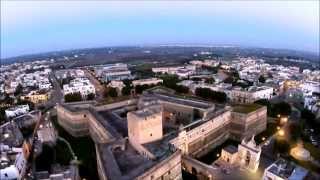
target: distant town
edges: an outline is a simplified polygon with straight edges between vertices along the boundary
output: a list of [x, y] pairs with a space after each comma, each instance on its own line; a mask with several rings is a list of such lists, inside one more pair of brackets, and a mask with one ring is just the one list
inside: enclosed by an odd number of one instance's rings
[[320, 79], [319, 56], [282, 50], [228, 47], [199, 47], [168, 46], [164, 47], [121, 47], [75, 50], [20, 57], [3, 60], [0, 69], [0, 179], [94, 179], [122, 180], [139, 179], [215, 179], [310, 180], [320, 179]]

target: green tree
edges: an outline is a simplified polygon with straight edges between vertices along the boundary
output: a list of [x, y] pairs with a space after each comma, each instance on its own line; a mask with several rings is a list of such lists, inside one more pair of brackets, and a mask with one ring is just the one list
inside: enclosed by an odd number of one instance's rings
[[71, 102], [82, 101], [82, 97], [80, 93], [78, 92], [74, 93], [67, 94], [64, 96], [65, 102]]
[[207, 88], [197, 88], [195, 92], [196, 95], [205, 99], [209, 99], [220, 103], [225, 103], [227, 99], [227, 95], [223, 92], [213, 91], [211, 89]]
[[117, 89], [115, 88], [110, 87], [108, 93], [110, 97], [117, 97], [118, 95]]
[[260, 83], [265, 83], [266, 80], [264, 76], [262, 75], [260, 75], [258, 80], [259, 80]]
[[234, 81], [235, 83], [235, 81], [234, 77], [230, 76], [228, 76], [224, 81], [224, 83], [232, 84]]
[[131, 94], [131, 90], [132, 88], [131, 87], [126, 85], [126, 86], [122, 88], [122, 95], [127, 96]]
[[163, 81], [163, 84], [164, 86], [169, 88], [174, 89], [174, 88], [179, 81], [180, 83], [179, 77], [176, 75], [163, 75], [160, 77]]
[[304, 108], [301, 112], [301, 118], [307, 120], [311, 120], [312, 122], [315, 118], [315, 115], [309, 110]]
[[14, 91], [14, 96], [20, 95], [22, 93], [23, 89], [22, 85], [21, 84], [17, 84], [19, 85], [16, 87], [15, 93]]
[[277, 103], [272, 106], [272, 115], [275, 117], [279, 114], [283, 116], [288, 116], [290, 115], [292, 110], [291, 111], [291, 107], [290, 104], [289, 104], [285, 102], [279, 102], [281, 103]]
[[212, 84], [216, 81], [215, 80], [214, 78], [207, 78], [205, 81], [205, 83]]
[[87, 95], [87, 100], [93, 100], [95, 98], [95, 94], [93, 93], [91, 93]]
[[189, 88], [185, 86], [181, 85], [176, 85], [174, 88], [175, 91], [179, 93], [185, 93], [185, 94], [189, 92]]
[[135, 86], [135, 92], [139, 94], [140, 94], [145, 90], [153, 87], [156, 85], [150, 85], [144, 84], [146, 85], [139, 85]]
[[267, 99], [261, 99], [254, 102], [256, 104], [262, 105], [267, 107], [267, 113], [270, 117], [271, 114], [272, 108], [272, 106], [269, 100]]

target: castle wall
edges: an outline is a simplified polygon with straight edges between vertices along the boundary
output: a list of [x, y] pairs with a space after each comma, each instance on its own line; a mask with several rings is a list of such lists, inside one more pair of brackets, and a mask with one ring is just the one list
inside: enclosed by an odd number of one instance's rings
[[250, 113], [246, 113], [232, 112], [231, 115], [231, 120], [232, 118], [230, 125], [231, 134], [231, 138], [240, 142], [243, 138], [258, 134], [266, 129], [267, 121], [267, 109], [266, 107], [262, 107], [257, 110]]
[[182, 180], [181, 163], [181, 152], [179, 151], [177, 151], [171, 155], [164, 160], [154, 166], [138, 177], [135, 179], [140, 180], [146, 180], [159, 179], [163, 179]]

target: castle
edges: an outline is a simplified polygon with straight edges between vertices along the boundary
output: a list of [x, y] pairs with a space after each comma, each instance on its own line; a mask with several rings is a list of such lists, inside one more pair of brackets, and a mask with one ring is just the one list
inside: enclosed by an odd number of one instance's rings
[[[238, 148], [237, 157], [243, 160], [239, 163], [246, 169], [254, 170], [258, 167], [261, 150], [252, 149], [252, 144], [248, 144], [247, 139], [261, 132], [266, 129], [267, 115], [266, 107], [254, 104], [231, 107], [191, 98], [181, 97], [160, 88], [154, 88], [143, 93], [139, 98], [101, 106], [84, 103], [62, 104], [57, 105], [58, 123], [73, 136], [83, 136], [90, 135], [96, 145], [98, 171], [100, 179], [182, 179], [181, 169], [190, 170], [191, 166], [197, 167], [200, 162], [192, 158], [202, 156], [228, 139], [232, 139], [241, 142]], [[201, 173], [204, 177], [213, 178], [215, 173], [208, 170]]]

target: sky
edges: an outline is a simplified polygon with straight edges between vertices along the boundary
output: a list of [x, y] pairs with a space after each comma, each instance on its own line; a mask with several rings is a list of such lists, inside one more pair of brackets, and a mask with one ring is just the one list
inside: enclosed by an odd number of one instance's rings
[[138, 45], [187, 44], [226, 45], [233, 45], [278, 48], [301, 50], [319, 53], [319, 1], [228, 1], [119, 1], [49, 1], [19, 1], [1, 0], [1, 58], [5, 58], [28, 54], [52, 51], [83, 48], [113, 46]]

